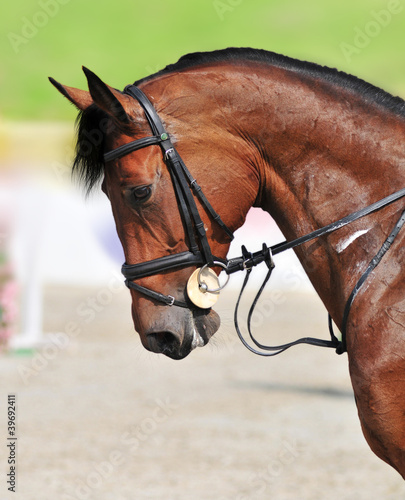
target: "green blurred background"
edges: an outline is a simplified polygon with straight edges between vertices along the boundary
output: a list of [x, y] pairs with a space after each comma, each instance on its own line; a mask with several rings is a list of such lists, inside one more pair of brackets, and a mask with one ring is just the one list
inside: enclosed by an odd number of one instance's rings
[[229, 0], [158, 1], [117, 0], [113, 2], [68, 0], [18, 0], [3, 5], [0, 20], [1, 35], [0, 50], [2, 61], [0, 72], [0, 120], [73, 120], [77, 112], [63, 100], [48, 82], [47, 76], [51, 76], [65, 84], [85, 88], [85, 79], [80, 65], [86, 65], [112, 86], [120, 88], [175, 61], [183, 54], [196, 51], [206, 51], [233, 46], [247, 46], [264, 49], [338, 68], [362, 78], [396, 95], [405, 96], [405, 61], [404, 50], [405, 0], [343, 0], [332, 2], [317, 0]]

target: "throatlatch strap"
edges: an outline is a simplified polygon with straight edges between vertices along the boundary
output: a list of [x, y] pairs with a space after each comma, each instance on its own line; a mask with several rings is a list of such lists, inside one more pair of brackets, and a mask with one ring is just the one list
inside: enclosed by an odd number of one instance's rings
[[200, 201], [202, 205], [206, 208], [209, 213], [214, 221], [223, 229], [231, 240], [235, 239], [233, 233], [222, 220], [220, 216], [213, 208], [204, 194], [201, 188], [197, 182], [195, 178], [193, 178], [180, 156], [178, 154], [178, 160], [181, 167], [195, 193], [197, 197]]
[[188, 206], [176, 175], [170, 167], [169, 169], [172, 180], [173, 185], [180, 211], [180, 215], [184, 228], [188, 241], [190, 251], [195, 254], [199, 251], [199, 247], [196, 240], [194, 228], [192, 218], [189, 211]]
[[213, 258], [203, 222], [200, 216], [193, 196], [184, 174], [183, 170], [179, 161], [177, 152], [172, 147], [171, 150], [167, 151], [165, 157], [166, 155], [167, 162], [170, 166], [177, 180], [187, 204], [187, 209], [185, 213], [190, 214], [193, 222], [194, 228], [201, 246], [201, 251], [206, 261], [209, 266], [213, 264]]

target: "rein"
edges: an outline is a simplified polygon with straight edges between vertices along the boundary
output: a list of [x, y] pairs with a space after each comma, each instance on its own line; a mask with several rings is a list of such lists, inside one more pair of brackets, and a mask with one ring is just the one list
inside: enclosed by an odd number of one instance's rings
[[[371, 272], [375, 269], [391, 246], [405, 222], [405, 209], [402, 213], [394, 228], [366, 269], [356, 284], [346, 303], [341, 328], [341, 342], [333, 332], [332, 317], [328, 313], [328, 323], [331, 341], [309, 337], [302, 338], [286, 344], [275, 346], [263, 345], [256, 340], [251, 331], [251, 320], [254, 310], [275, 266], [272, 256], [339, 229], [347, 224], [378, 210], [405, 196], [405, 188], [379, 201], [347, 216], [333, 223], [294, 240], [277, 244], [271, 247], [264, 244], [261, 251], [252, 254], [242, 247], [243, 256], [229, 261], [227, 272], [234, 272], [245, 269], [246, 275], [235, 307], [234, 322], [237, 333], [244, 346], [255, 354], [263, 356], [273, 356], [279, 354], [291, 347], [303, 343], [323, 347], [335, 348], [338, 355], [346, 352], [346, 328], [351, 306], [357, 294]], [[247, 343], [240, 330], [238, 322], [238, 315], [239, 305], [253, 267], [263, 262], [267, 264], [268, 270], [267, 274], [253, 302], [248, 314], [247, 325], [249, 336], [253, 343], [263, 351], [259, 351]]]
[[[142, 91], [134, 85], [129, 85], [123, 91], [137, 100], [142, 107], [154, 135], [130, 142], [104, 154], [104, 161], [109, 162], [146, 147], [157, 145], [161, 147], [164, 161], [169, 169], [181, 216], [189, 244], [189, 250], [137, 264], [123, 264], [122, 271], [127, 287], [167, 306], [176, 306], [189, 309], [210, 308], [213, 301], [196, 298], [217, 294], [226, 284], [210, 289], [205, 281], [204, 269], [216, 277], [209, 267], [220, 266], [229, 275], [239, 271], [246, 271], [246, 275], [236, 304], [234, 318], [235, 327], [240, 340], [251, 352], [263, 356], [274, 356], [295, 345], [304, 343], [324, 347], [335, 348], [338, 355], [346, 351], [346, 326], [352, 304], [357, 294], [371, 272], [379, 263], [392, 244], [405, 222], [405, 210], [402, 214], [391, 233], [356, 284], [346, 303], [341, 329], [342, 341], [334, 335], [331, 316], [328, 321], [331, 340], [326, 340], [307, 337], [286, 344], [275, 346], [263, 345], [256, 340], [251, 331], [251, 319], [258, 301], [275, 267], [273, 256], [335, 231], [354, 221], [379, 210], [405, 196], [405, 188], [339, 220], [291, 241], [286, 241], [269, 247], [264, 243], [261, 251], [250, 254], [243, 245], [241, 257], [228, 260], [213, 256], [202, 220], [199, 214], [194, 195], [198, 198], [211, 217], [224, 231], [232, 241], [233, 234], [210, 204], [196, 180], [189, 171], [172, 143], [153, 105]], [[188, 295], [187, 300], [178, 300], [174, 296], [162, 294], [133, 282], [138, 279], [189, 266], [198, 267], [191, 277], [187, 286]], [[247, 326], [250, 339], [259, 350], [251, 346], [245, 339], [239, 328], [238, 319], [239, 305], [253, 268], [264, 261], [269, 269], [248, 313]], [[190, 289], [193, 293], [188, 292], [191, 281], [198, 291]]]

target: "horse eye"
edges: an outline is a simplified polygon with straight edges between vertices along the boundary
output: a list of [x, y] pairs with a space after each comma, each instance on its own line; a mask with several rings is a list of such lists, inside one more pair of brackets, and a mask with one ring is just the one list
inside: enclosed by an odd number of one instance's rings
[[134, 188], [132, 191], [133, 198], [138, 202], [143, 202], [147, 201], [150, 197], [152, 192], [152, 190], [151, 186], [141, 186]]

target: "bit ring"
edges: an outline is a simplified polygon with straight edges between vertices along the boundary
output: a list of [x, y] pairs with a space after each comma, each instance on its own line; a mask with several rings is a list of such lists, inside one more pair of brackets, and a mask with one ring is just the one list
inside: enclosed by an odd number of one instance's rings
[[[224, 284], [219, 286], [218, 288], [210, 289], [207, 285], [201, 278], [202, 273], [205, 268], [208, 268], [208, 264], [205, 264], [205, 265], [201, 267], [198, 273], [197, 278], [198, 284], [200, 289], [205, 293], [217, 293], [223, 289], [228, 283], [230, 276], [231, 275], [227, 275], [227, 278]], [[214, 261], [213, 264], [215, 266], [219, 266], [223, 268], [223, 269], [227, 269], [227, 265], [223, 263], [218, 261]]]

